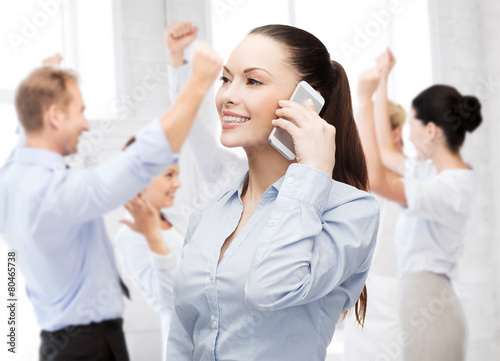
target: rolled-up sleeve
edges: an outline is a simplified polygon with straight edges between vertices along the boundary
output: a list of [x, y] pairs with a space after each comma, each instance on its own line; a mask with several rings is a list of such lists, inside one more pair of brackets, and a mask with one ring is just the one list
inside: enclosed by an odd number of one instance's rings
[[[269, 220], [260, 237], [260, 244], [255, 253], [252, 268], [248, 277], [245, 291], [247, 302], [253, 307], [260, 310], [269, 311], [308, 303], [323, 297], [351, 277], [367, 273], [375, 244], [379, 218], [378, 202], [369, 194], [333, 180], [326, 174], [314, 168], [294, 163], [289, 168], [284, 179]], [[352, 299], [357, 299], [360, 289], [352, 289]]]
[[98, 218], [129, 200], [146, 187], [154, 177], [158, 175], [169, 166], [176, 162], [176, 158], [157, 119], [138, 134], [135, 142], [124, 152], [92, 169], [70, 171], [66, 170], [59, 170], [40, 194], [44, 196], [39, 201], [38, 213], [40, 217], [36, 219], [41, 230], [53, 223], [54, 219], [68, 224], [83, 223], [89, 220]]

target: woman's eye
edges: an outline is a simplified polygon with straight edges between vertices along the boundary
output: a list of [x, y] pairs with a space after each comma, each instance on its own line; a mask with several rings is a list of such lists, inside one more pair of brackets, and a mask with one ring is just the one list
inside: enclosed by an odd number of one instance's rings
[[226, 77], [226, 76], [222, 76], [221, 75], [220, 80], [223, 84], [226, 84], [230, 82], [229, 78]]
[[247, 80], [248, 84], [253, 85], [260, 85], [263, 83], [257, 80], [252, 78], [248, 78]]

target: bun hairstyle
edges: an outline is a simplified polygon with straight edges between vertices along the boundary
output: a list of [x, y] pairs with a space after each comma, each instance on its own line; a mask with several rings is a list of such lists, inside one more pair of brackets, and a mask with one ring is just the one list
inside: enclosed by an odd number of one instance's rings
[[435, 85], [426, 89], [414, 98], [412, 102], [412, 106], [415, 111], [416, 118], [426, 124], [432, 122], [442, 129], [445, 135], [449, 149], [454, 153], [458, 153], [465, 140], [465, 133], [474, 131], [482, 122], [481, 105], [476, 96], [462, 96], [455, 88], [445, 85]]
[[[282, 44], [289, 64], [301, 80], [305, 80], [316, 90], [320, 92], [325, 101], [324, 107], [319, 114], [323, 119], [336, 128], [336, 142], [335, 163], [332, 178], [336, 180], [366, 191], [368, 187], [368, 176], [366, 163], [357, 128], [354, 118], [349, 84], [347, 76], [342, 66], [337, 62], [332, 60], [329, 53], [323, 43], [313, 35], [303, 30], [288, 25], [268, 25], [253, 29], [248, 35], [261, 35], [272, 39]], [[365, 286], [354, 308], [357, 321], [363, 326], [366, 309], [367, 293]]]

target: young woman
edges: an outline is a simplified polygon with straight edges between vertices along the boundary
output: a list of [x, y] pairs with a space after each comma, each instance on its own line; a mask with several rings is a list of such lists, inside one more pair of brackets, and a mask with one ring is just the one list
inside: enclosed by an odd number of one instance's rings
[[[167, 360], [324, 360], [339, 317], [357, 303], [356, 314], [362, 323], [367, 293], [363, 292], [378, 225], [378, 205], [375, 199], [364, 191], [367, 186], [367, 173], [364, 157], [353, 116], [347, 77], [342, 67], [332, 60], [323, 44], [314, 36], [297, 28], [281, 25], [270, 25], [254, 29], [233, 51], [223, 71], [222, 84], [215, 100], [222, 124], [221, 142], [227, 147], [243, 147], [248, 157], [249, 172], [237, 185], [213, 201], [202, 211], [194, 211], [186, 237], [181, 264], [174, 284], [175, 308], [168, 339]], [[323, 96], [326, 104], [320, 114], [316, 114], [310, 101], [304, 106], [287, 101], [300, 80], [305, 80]], [[297, 155], [296, 162], [288, 161], [267, 142], [274, 125], [287, 130], [293, 138]], [[293, 119], [296, 124], [276, 117]]]
[[[371, 190], [402, 205], [403, 209], [396, 230], [398, 272], [402, 275], [402, 293], [400, 303], [400, 317], [405, 339], [402, 345], [405, 360], [451, 360], [465, 360], [466, 328], [463, 313], [459, 302], [450, 284], [450, 279], [455, 275], [466, 224], [471, 215], [477, 187], [476, 173], [465, 163], [460, 154], [460, 149], [464, 142], [466, 132], [473, 132], [482, 122], [479, 100], [472, 96], [463, 96], [453, 87], [442, 85], [435, 85], [423, 91], [413, 99], [410, 120], [411, 133], [410, 140], [417, 148], [418, 160], [407, 159], [395, 150], [390, 138], [390, 122], [378, 124], [380, 134], [378, 146], [374, 128], [372, 95], [378, 85], [380, 74], [376, 67], [361, 75], [358, 89], [361, 106], [359, 117], [361, 137], [367, 160]], [[404, 179], [396, 173], [404, 171]]]

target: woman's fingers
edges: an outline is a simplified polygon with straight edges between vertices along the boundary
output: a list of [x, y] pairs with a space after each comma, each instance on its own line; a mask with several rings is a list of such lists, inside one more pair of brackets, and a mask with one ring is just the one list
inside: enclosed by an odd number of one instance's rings
[[288, 101], [280, 101], [281, 108], [276, 111], [277, 117], [284, 117], [293, 120], [297, 125], [300, 128], [315, 126], [319, 126], [323, 127], [329, 124], [316, 113], [314, 104], [311, 99], [308, 99], [303, 106], [294, 102]]
[[307, 125], [311, 121], [318, 117], [315, 111], [314, 106], [307, 108], [294, 102], [286, 100], [280, 100], [279, 104], [282, 108], [277, 109], [276, 114], [279, 117], [284, 117], [292, 120], [301, 128]]
[[152, 214], [156, 214], [157, 212], [153, 205], [149, 202], [147, 198], [143, 197], [141, 197], [141, 208], [145, 213], [149, 215]]
[[[323, 171], [327, 174], [331, 174], [335, 164], [335, 139], [336, 129], [317, 114], [312, 100], [308, 100], [303, 106], [294, 102], [284, 100], [279, 102], [280, 108], [275, 112], [280, 118], [272, 121], [273, 126], [281, 128], [288, 132], [291, 136], [294, 143], [297, 162], [317, 168]], [[286, 119], [281, 118], [287, 118], [293, 120], [296, 124]]]
[[286, 131], [294, 138], [299, 134], [299, 128], [294, 124], [290, 121], [285, 119], [280, 118], [272, 120], [272, 126], [280, 128]]
[[132, 215], [133, 214], [137, 211], [135, 211], [135, 208], [130, 201], [123, 206], [127, 209], [125, 210], [129, 211]]
[[137, 196], [130, 200], [127, 204], [126, 202], [125, 207], [134, 217], [134, 218], [138, 215], [145, 213], [147, 209], [147, 205], [144, 202], [145, 197], [144, 199], [142, 196]]

